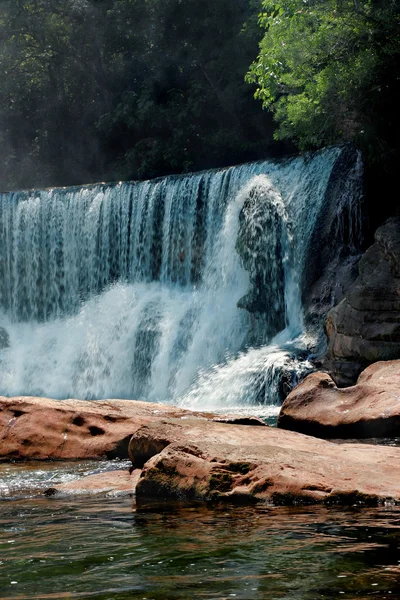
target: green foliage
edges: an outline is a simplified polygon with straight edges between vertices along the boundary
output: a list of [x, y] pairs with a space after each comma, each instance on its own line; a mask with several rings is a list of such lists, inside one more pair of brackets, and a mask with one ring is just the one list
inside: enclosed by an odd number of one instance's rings
[[400, 4], [398, 0], [263, 0], [259, 22], [265, 33], [260, 45], [260, 53], [247, 75], [247, 81], [258, 85], [255, 97], [261, 100], [264, 107], [273, 110], [279, 126], [275, 134], [277, 139], [294, 139], [301, 149], [317, 147], [340, 141], [353, 140], [371, 154], [383, 153], [392, 154], [398, 145], [392, 133], [398, 125], [400, 26]]
[[269, 118], [258, 111], [251, 99], [251, 93], [245, 85], [243, 79], [256, 48], [256, 38], [241, 33], [243, 24], [249, 15], [258, 13], [259, 3], [250, 8], [246, 0], [228, 4], [223, 0], [163, 0], [148, 0], [142, 5], [141, 16], [145, 33], [140, 40], [140, 50], [146, 58], [135, 74], [135, 85], [128, 88], [99, 122], [99, 131], [109, 138], [112, 130], [119, 131], [118, 143], [126, 147], [126, 151], [117, 157], [114, 167], [134, 176], [148, 177], [171, 172], [179, 172], [245, 160], [258, 156], [265, 152], [272, 140], [272, 129]]
[[238, 0], [228, 2], [221, 0], [2, 0], [0, 12], [0, 189], [82, 183], [95, 180], [141, 178], [250, 160], [272, 152], [272, 119], [252, 100], [253, 90], [244, 83], [244, 75], [257, 51], [258, 35], [257, 18], [261, 0]]
[[9, 187], [52, 184], [65, 181], [71, 168], [73, 179], [83, 177], [90, 171], [91, 163], [98, 159], [97, 145], [90, 134], [90, 126], [99, 116], [99, 108], [106, 103], [109, 92], [105, 81], [104, 62], [99, 35], [99, 11], [85, 1], [61, 0], [3, 0], [1, 9], [0, 30], [0, 129], [3, 137], [0, 158], [1, 187]]

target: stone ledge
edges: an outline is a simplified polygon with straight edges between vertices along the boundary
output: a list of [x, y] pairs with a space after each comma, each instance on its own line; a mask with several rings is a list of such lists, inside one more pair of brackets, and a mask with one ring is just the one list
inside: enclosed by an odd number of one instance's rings
[[313, 373], [291, 392], [283, 404], [278, 419], [278, 427], [324, 438], [370, 438], [400, 436], [400, 361], [377, 362], [371, 365], [361, 374], [356, 385], [345, 388], [338, 388], [327, 373]]

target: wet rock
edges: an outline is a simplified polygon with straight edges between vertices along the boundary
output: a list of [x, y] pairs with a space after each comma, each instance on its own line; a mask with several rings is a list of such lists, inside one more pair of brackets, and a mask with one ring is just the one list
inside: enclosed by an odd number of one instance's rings
[[400, 217], [395, 217], [388, 220], [375, 234], [375, 244], [370, 247], [360, 261], [358, 266], [359, 274], [357, 278], [348, 290], [344, 299], [329, 312], [326, 327], [328, 339], [328, 348], [324, 366], [331, 374], [338, 386], [348, 386], [354, 384], [361, 371], [371, 363], [383, 360], [400, 359]]
[[377, 362], [362, 372], [355, 386], [339, 389], [327, 373], [314, 373], [308, 376], [287, 398], [282, 406], [278, 420], [278, 427], [314, 436], [328, 438], [369, 438], [400, 436], [400, 361]]
[[376, 231], [375, 238], [383, 250], [391, 268], [393, 275], [400, 278], [400, 240], [399, 227], [400, 217], [396, 218], [392, 218], [387, 221], [384, 227], [381, 227]]
[[2, 327], [0, 327], [0, 350], [4, 349], [9, 347], [10, 343], [10, 340], [9, 335], [6, 330]]
[[234, 422], [244, 425], [265, 425], [263, 421], [251, 416], [221, 415], [205, 412], [194, 412], [168, 405], [126, 400], [83, 401], [72, 399], [59, 401], [46, 398], [38, 398], [24, 397], [8, 398], [0, 396], [0, 460], [67, 460], [111, 458], [128, 458], [128, 444], [133, 433], [145, 423], [154, 422], [168, 417], [207, 420], [217, 419], [223, 422]]
[[345, 258], [336, 257], [325, 267], [323, 275], [310, 287], [303, 294], [305, 321], [308, 327], [319, 326], [323, 325], [326, 320], [327, 315], [332, 308], [343, 300], [347, 291], [358, 276], [358, 263], [360, 259], [360, 255], [354, 256], [353, 255]]
[[[236, 248], [244, 267], [248, 271], [250, 280], [250, 291], [238, 301], [238, 307], [248, 311], [261, 323], [264, 330], [264, 337], [270, 337], [285, 327], [284, 283], [285, 279], [284, 264], [290, 247], [289, 238], [290, 226], [281, 195], [268, 181], [263, 181], [253, 186], [239, 216], [239, 228]], [[254, 328], [259, 329], [259, 325]]]
[[115, 470], [91, 475], [84, 477], [46, 489], [44, 492], [45, 496], [100, 494], [112, 495], [129, 494], [134, 494], [135, 490], [141, 471], [137, 469], [131, 473], [127, 470]]
[[136, 489], [137, 503], [153, 498], [167, 500], [171, 499], [216, 501], [246, 504], [263, 501], [279, 504], [323, 503], [330, 504], [378, 504], [387, 500], [400, 502], [400, 479], [398, 475], [400, 448], [354, 444], [336, 444], [292, 432], [274, 428], [256, 428], [187, 419], [183, 420], [169, 419], [162, 422], [146, 424], [135, 432], [128, 447], [135, 468], [144, 467]]
[[[359, 254], [360, 228], [360, 199], [362, 195], [362, 162], [358, 150], [351, 144], [346, 144], [336, 161], [330, 175], [323, 202], [310, 237], [306, 254], [308, 258], [302, 279], [303, 306], [309, 306], [312, 299], [310, 292], [314, 286], [320, 287], [320, 297], [329, 294], [327, 299], [331, 306], [332, 296], [341, 295], [341, 286], [346, 287], [349, 276], [346, 271], [355, 254]], [[350, 183], [350, 188], [344, 182]]]
[[268, 426], [263, 420], [259, 418], [254, 416], [236, 415], [224, 415], [222, 416], [216, 417], [212, 419], [215, 422], [225, 423], [238, 425], [257, 426]]

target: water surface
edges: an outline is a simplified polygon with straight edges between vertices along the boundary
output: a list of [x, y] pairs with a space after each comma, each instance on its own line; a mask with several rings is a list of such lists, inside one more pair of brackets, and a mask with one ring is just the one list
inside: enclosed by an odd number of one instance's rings
[[72, 497], [60, 499], [37, 497], [0, 501], [0, 598], [93, 598], [104, 600], [173, 600], [197, 598], [210, 600], [234, 598], [248, 600], [338, 598], [400, 598], [400, 510], [390, 507], [370, 510], [358, 507], [346, 510], [316, 507], [301, 508], [181, 506], [177, 505], [137, 506], [133, 497], [114, 498]]

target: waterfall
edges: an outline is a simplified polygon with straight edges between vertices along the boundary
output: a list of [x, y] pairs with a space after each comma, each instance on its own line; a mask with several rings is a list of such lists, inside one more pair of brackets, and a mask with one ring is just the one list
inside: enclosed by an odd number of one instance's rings
[[[167, 401], [189, 406], [213, 408], [248, 403], [278, 404], [282, 369], [287, 368], [293, 377], [301, 377], [310, 367], [306, 355], [311, 344], [303, 325], [302, 293], [313, 251], [310, 245], [325, 204], [332, 203], [332, 178], [346, 149], [332, 148], [314, 154], [283, 161], [263, 161], [231, 168], [157, 179], [152, 181], [102, 184], [78, 188], [37, 190], [0, 195], [0, 393], [6, 395], [29, 395], [94, 399], [115, 397]], [[326, 240], [326, 244], [345, 244], [344, 236], [357, 238], [360, 192], [359, 156], [353, 151], [350, 168], [341, 173], [340, 199], [335, 226], [335, 239]]]

